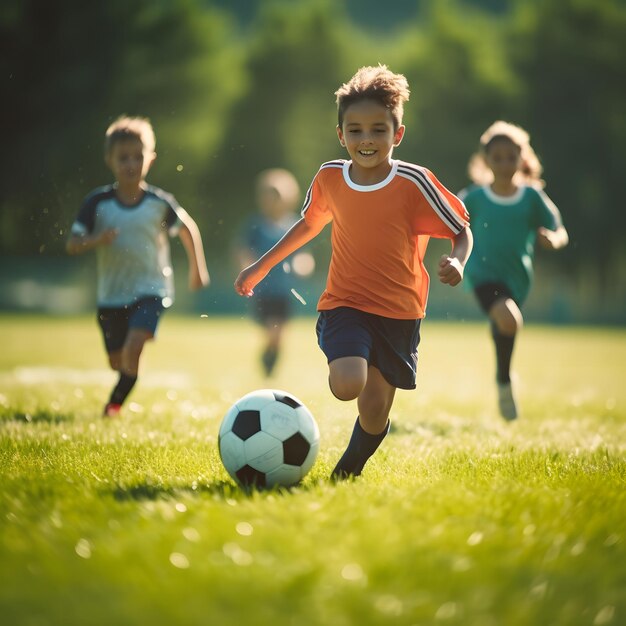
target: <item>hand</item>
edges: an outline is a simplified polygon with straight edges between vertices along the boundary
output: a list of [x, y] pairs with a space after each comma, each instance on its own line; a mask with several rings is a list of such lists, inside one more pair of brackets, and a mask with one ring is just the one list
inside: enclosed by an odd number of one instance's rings
[[266, 276], [267, 272], [260, 271], [256, 266], [256, 264], [252, 264], [240, 272], [234, 284], [235, 291], [243, 296], [250, 297], [254, 294], [253, 288]]
[[548, 250], [552, 250], [556, 249], [556, 239], [557, 233], [544, 227], [537, 228], [537, 241], [543, 248]]
[[456, 257], [450, 257], [447, 255], [442, 255], [439, 262], [438, 271], [438, 275], [441, 282], [453, 286], [459, 285], [463, 278], [463, 267], [460, 262]]
[[120, 230], [117, 228], [112, 228], [106, 230], [101, 233], [98, 239], [98, 245], [109, 245], [116, 239], [119, 234]]

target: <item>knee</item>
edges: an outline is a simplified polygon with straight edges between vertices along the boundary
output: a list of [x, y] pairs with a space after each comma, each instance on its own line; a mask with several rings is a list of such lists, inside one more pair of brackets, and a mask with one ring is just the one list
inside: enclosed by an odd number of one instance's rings
[[109, 353], [108, 358], [109, 364], [111, 369], [115, 371], [119, 371], [122, 366], [122, 357], [120, 351], [115, 353]]
[[499, 319], [496, 323], [498, 330], [502, 335], [511, 336], [515, 335], [521, 326], [516, 319], [512, 316], [507, 316]]
[[132, 341], [127, 341], [122, 350], [122, 358], [121, 360], [124, 367], [133, 369], [137, 365], [144, 346], [144, 342], [139, 340], [130, 340]]
[[504, 335], [509, 336], [515, 335], [523, 326], [523, 317], [520, 310], [512, 300], [508, 300], [505, 305], [499, 309], [494, 317], [494, 321], [499, 332]]
[[367, 362], [362, 357], [344, 357], [332, 361], [329, 365], [329, 385], [332, 392], [337, 398], [343, 401], [353, 400], [359, 396], [365, 386], [367, 381], [368, 369]]
[[334, 396], [343, 401], [348, 401], [353, 400], [359, 396], [364, 386], [364, 382], [357, 377], [335, 376], [336, 377], [331, 376], [329, 379], [329, 386]]

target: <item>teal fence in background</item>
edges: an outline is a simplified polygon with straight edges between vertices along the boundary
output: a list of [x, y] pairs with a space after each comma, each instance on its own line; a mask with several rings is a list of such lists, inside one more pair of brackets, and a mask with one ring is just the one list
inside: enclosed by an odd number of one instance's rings
[[[36, 312], [54, 315], [67, 315], [87, 313], [95, 310], [96, 267], [93, 254], [80, 257], [47, 256], [33, 257], [0, 257], [0, 311], [13, 312]], [[592, 277], [555, 275], [539, 265], [531, 294], [524, 307], [525, 321], [564, 324], [611, 324], [626, 325], [626, 292], [623, 286], [613, 289], [610, 297], [603, 297]], [[247, 311], [247, 299], [238, 296], [232, 287], [237, 271], [234, 266], [208, 260], [212, 281], [210, 288], [191, 294], [187, 289], [186, 262], [184, 258], [174, 258], [176, 297], [173, 311], [178, 314], [201, 315], [245, 315]], [[441, 250], [429, 250], [428, 265], [431, 276], [431, 287], [427, 313], [430, 319], [473, 320], [482, 319], [482, 315], [471, 294], [462, 287], [450, 288], [437, 282], [435, 267]], [[324, 286], [326, 262], [318, 262], [318, 273], [308, 280], [294, 278], [294, 288], [301, 299], [295, 296], [293, 309], [296, 315], [315, 315], [317, 300]]]

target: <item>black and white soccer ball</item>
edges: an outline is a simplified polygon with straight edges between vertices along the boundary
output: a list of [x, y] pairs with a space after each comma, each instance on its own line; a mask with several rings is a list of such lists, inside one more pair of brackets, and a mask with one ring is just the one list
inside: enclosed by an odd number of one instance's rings
[[291, 394], [279, 390], [263, 389], [249, 393], [238, 400], [225, 415], [220, 428], [218, 442], [220, 457], [229, 475], [242, 486], [271, 487], [278, 485], [289, 486], [296, 484], [306, 475], [313, 465], [319, 449], [319, 431], [316, 421], [305, 405]]

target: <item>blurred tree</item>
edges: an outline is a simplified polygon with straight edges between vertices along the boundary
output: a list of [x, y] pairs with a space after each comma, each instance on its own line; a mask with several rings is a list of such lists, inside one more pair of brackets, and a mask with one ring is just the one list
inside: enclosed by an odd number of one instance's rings
[[387, 26], [381, 29], [380, 6], [371, 1], [290, 0], [144, 0], [86, 3], [80, 0], [4, 0], [0, 17], [0, 79], [4, 103], [3, 147], [0, 157], [0, 254], [61, 252], [69, 224], [86, 192], [110, 179], [102, 161], [102, 138], [109, 121], [123, 113], [149, 116], [156, 126], [158, 158], [149, 180], [173, 192], [196, 218], [206, 239], [209, 256], [222, 258], [240, 221], [254, 208], [252, 185], [258, 170], [279, 165], [293, 170], [304, 190], [322, 161], [345, 156], [336, 139], [334, 91], [361, 66], [381, 62], [408, 76], [412, 92], [406, 111], [407, 134], [395, 156], [431, 167], [453, 191], [467, 184], [466, 166], [482, 132], [494, 119], [503, 118], [526, 127], [545, 166], [548, 191], [562, 210], [573, 244], [549, 262], [582, 270], [592, 267], [590, 284], [625, 285], [626, 263], [622, 233], [626, 219], [618, 204], [624, 191], [626, 128], [626, 68], [622, 46], [626, 36], [626, 6], [622, 0], [449, 0], [441, 2], [403, 0], [389, 9]]
[[626, 272], [626, 250], [623, 243], [626, 226], [626, 215], [619, 203], [626, 194], [626, 62], [624, 43], [626, 39], [626, 5], [618, 0], [553, 0], [549, 2], [519, 0], [512, 24], [512, 32], [509, 44], [515, 67], [525, 85], [521, 120], [533, 135], [532, 140], [542, 160], [550, 193], [560, 207], [570, 231], [571, 246], [563, 252], [573, 268], [593, 267], [596, 281], [610, 289], [607, 295], [614, 295], [618, 277]]
[[32, 253], [48, 248], [60, 251], [67, 235], [64, 231], [70, 223], [83, 196], [94, 186], [106, 183], [110, 177], [102, 162], [103, 134], [109, 122], [122, 113], [151, 117], [157, 133], [157, 149], [163, 144], [162, 156], [170, 150], [175, 161], [160, 171], [158, 185], [173, 185], [181, 157], [205, 152], [220, 138], [218, 121], [238, 87], [236, 57], [230, 53], [229, 23], [221, 14], [200, 8], [195, 0], [136, 0], [131, 3], [122, 0], [94, 3], [71, 0], [50, 3], [39, 0], [5, 0], [0, 20], [1, 73], [6, 101], [4, 144], [12, 147], [0, 154], [0, 250], [6, 253]]
[[333, 92], [354, 72], [345, 36], [351, 29], [331, 0], [313, 0], [305, 3], [268, 2], [262, 8], [249, 42], [247, 67], [248, 85], [241, 99], [231, 112], [222, 144], [212, 155], [207, 167], [207, 177], [203, 184], [203, 194], [211, 199], [213, 224], [206, 235], [211, 247], [223, 250], [227, 246], [243, 217], [256, 209], [254, 199], [254, 180], [258, 172], [269, 167], [285, 167], [293, 171], [305, 190], [322, 162], [343, 155], [335, 134], [336, 114]]
[[469, 156], [477, 147], [480, 134], [495, 118], [512, 116], [517, 113], [516, 97], [522, 87], [507, 63], [500, 19], [478, 11], [469, 9], [456, 2], [429, 4], [422, 13], [417, 25], [409, 27], [402, 40], [402, 64], [400, 68], [408, 78], [411, 89], [411, 98], [406, 108], [405, 120], [407, 127], [405, 138], [397, 152], [399, 157], [422, 164], [432, 169], [451, 190], [456, 191], [468, 183], [466, 172]]

